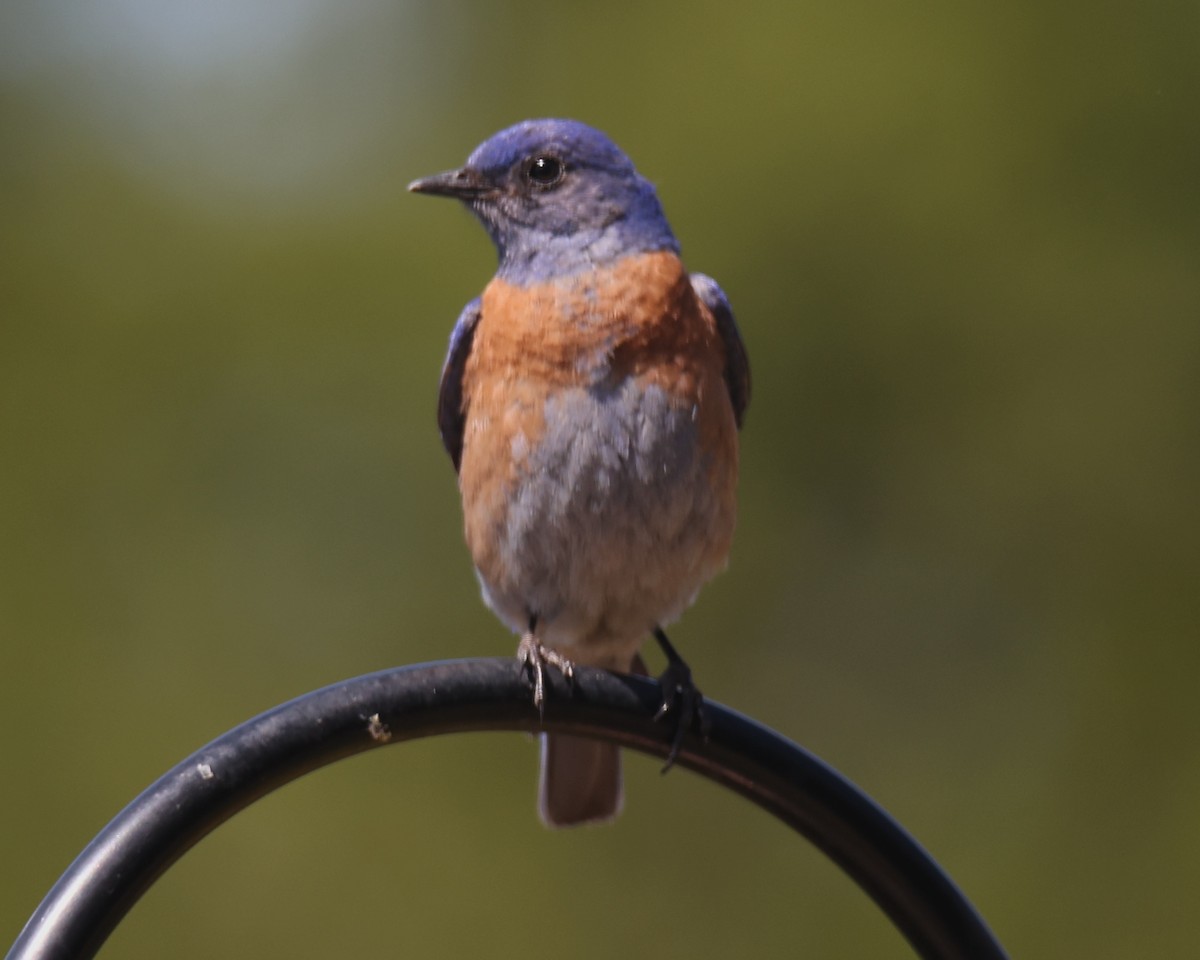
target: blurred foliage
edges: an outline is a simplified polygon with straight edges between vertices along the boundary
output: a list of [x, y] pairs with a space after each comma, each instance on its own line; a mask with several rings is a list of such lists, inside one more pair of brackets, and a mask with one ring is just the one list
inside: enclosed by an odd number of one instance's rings
[[[1188, 954], [1198, 938], [1192, 900], [1200, 882], [1200, 711], [1196, 707], [1200, 484], [1200, 144], [1196, 7], [1184, 4], [732, 4], [335, 3], [12, 0], [0, 12], [0, 721], [0, 943], [7, 944], [71, 857], [148, 781], [226, 728], [304, 690], [395, 663], [509, 652], [514, 642], [475, 598], [451, 469], [437, 440], [432, 407], [446, 334], [494, 267], [487, 239], [462, 211], [405, 194], [408, 179], [453, 165], [490, 132], [525, 116], [574, 115], [607, 130], [658, 185], [691, 266], [717, 276], [733, 300], [755, 367], [755, 396], [744, 437], [741, 526], [731, 566], [673, 632], [708, 693], [784, 731], [854, 778], [909, 827], [961, 884], [1015, 956], [1094, 958]], [[683, 772], [661, 779], [650, 760], [629, 758], [626, 814], [612, 829], [549, 834], [533, 815], [535, 750], [523, 737], [467, 736], [393, 748], [322, 771], [262, 801], [188, 854], [133, 911], [104, 954], [126, 957], [433, 955], [708, 956], [909, 956], [874, 906], [815, 851], [746, 804]]]

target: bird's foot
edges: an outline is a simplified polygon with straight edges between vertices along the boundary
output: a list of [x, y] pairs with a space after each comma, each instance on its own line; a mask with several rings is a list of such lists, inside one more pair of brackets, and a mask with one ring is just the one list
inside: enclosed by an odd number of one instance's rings
[[574, 663], [555, 651], [544, 646], [531, 631], [522, 636], [517, 649], [517, 658], [529, 675], [533, 690], [533, 704], [544, 717], [545, 691], [545, 665], [549, 664], [559, 669], [568, 680], [574, 680]]
[[675, 726], [671, 746], [662, 772], [666, 773], [675, 763], [681, 750], [683, 738], [689, 728], [697, 730], [702, 737], [707, 737], [710, 725], [703, 703], [703, 695], [694, 682], [690, 668], [674, 648], [662, 628], [655, 628], [654, 635], [668, 661], [666, 669], [658, 678], [662, 689], [662, 702], [655, 716], [656, 722], [670, 715], [675, 715]]

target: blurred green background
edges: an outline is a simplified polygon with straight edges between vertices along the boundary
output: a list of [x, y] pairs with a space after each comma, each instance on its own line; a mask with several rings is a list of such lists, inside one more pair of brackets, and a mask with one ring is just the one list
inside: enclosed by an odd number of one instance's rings
[[[526, 116], [573, 115], [608, 131], [657, 185], [692, 267], [716, 275], [733, 301], [754, 364], [755, 394], [744, 435], [741, 519], [731, 566], [672, 632], [709, 695], [775, 726], [852, 777], [905, 824], [960, 883], [1015, 956], [1075, 958], [1188, 955], [1200, 934], [1200, 709], [1197, 705], [1200, 442], [1200, 16], [1195, 3], [698, 3], [685, 6], [454, 2], [9, 0], [0, 11], [0, 938], [5, 947], [71, 858], [136, 793], [175, 762], [239, 721], [319, 685], [404, 662], [511, 652], [515, 642], [481, 605], [462, 539], [455, 481], [433, 425], [437, 378], [451, 322], [495, 267], [488, 239], [461, 209], [405, 194], [409, 179], [457, 164], [489, 133]], [[129, 915], [103, 955], [128, 957], [469, 955], [863, 957], [911, 955], [880, 913], [817, 852], [753, 807], [683, 771], [661, 779], [652, 760], [628, 758], [626, 812], [614, 828], [549, 834], [534, 816], [535, 748], [524, 736], [476, 735], [390, 748], [327, 768], [259, 802], [185, 856]]]

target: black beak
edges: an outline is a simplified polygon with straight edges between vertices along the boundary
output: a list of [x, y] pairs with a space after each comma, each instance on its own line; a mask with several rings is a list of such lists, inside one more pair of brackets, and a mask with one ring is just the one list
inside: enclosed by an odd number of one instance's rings
[[468, 166], [459, 169], [448, 171], [414, 181], [407, 187], [412, 192], [454, 197], [464, 200], [468, 200], [491, 192], [496, 188], [481, 174]]

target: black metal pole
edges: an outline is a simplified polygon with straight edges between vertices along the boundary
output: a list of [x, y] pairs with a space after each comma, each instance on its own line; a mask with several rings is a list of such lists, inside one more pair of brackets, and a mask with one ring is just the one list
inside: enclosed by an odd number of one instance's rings
[[[196, 752], [147, 788], [89, 844], [46, 896], [8, 953], [7, 960], [83, 960], [91, 957], [146, 889], [180, 856], [226, 819], [277, 787], [329, 762], [385, 744], [451, 732], [492, 730], [549, 731], [599, 737], [663, 758], [670, 747], [671, 728], [652, 719], [661, 699], [658, 685], [652, 681], [587, 669], [578, 670], [572, 683], [550, 670], [544, 719], [533, 709], [527, 677], [513, 658], [446, 661], [399, 668], [353, 679], [301, 696], [241, 725]], [[931, 960], [1002, 960], [1006, 954], [964, 896], [924, 850], [894, 820], [838, 773], [789, 740], [710, 700], [705, 704], [711, 724], [706, 741], [686, 736], [678, 763], [742, 794], [804, 835], [852, 877], [890, 917], [921, 957]]]

